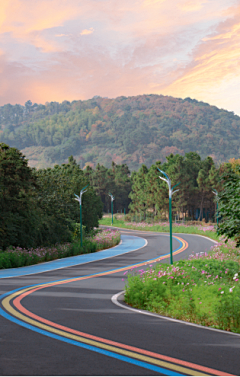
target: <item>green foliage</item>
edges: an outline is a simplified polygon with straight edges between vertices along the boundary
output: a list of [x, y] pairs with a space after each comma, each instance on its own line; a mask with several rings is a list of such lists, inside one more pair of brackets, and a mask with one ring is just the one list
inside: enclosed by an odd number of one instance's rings
[[98, 196], [100, 197], [103, 204], [103, 212], [111, 212], [111, 201], [109, 195], [109, 191], [115, 198], [113, 205], [114, 207], [114, 212], [120, 211], [124, 212], [124, 207], [127, 211], [130, 201], [129, 196], [131, 189], [131, 183], [130, 172], [126, 164], [118, 165], [113, 162], [110, 169], [107, 168], [98, 164], [95, 170], [91, 167], [87, 167], [84, 171], [85, 177], [89, 180], [91, 185], [94, 189]]
[[[42, 213], [41, 244], [61, 242], [65, 242], [71, 240], [71, 232], [74, 231], [75, 223], [79, 221], [79, 204], [74, 199], [74, 194], [79, 194], [80, 190], [88, 184], [88, 181], [80, 168], [72, 158], [69, 158], [69, 164], [57, 165], [53, 168], [41, 169], [36, 172], [38, 187], [36, 202]], [[102, 214], [102, 204], [99, 197], [98, 198], [93, 188], [89, 186], [86, 193], [83, 194], [82, 201], [82, 220], [87, 232], [98, 226], [98, 221]]]
[[234, 238], [239, 246], [240, 244], [240, 167], [237, 167], [235, 172], [230, 167], [228, 172], [223, 175], [223, 190], [219, 194], [219, 215], [221, 218], [221, 222], [219, 226], [219, 234], [225, 235], [228, 239], [230, 238]]
[[240, 295], [239, 274], [240, 270], [239, 263], [239, 251], [234, 252], [230, 243], [224, 251], [220, 243], [209, 255], [201, 256], [192, 256], [192, 259], [176, 262], [173, 266], [156, 264], [155, 267], [148, 268], [146, 271], [142, 270], [129, 272], [127, 278], [127, 283], [125, 289], [125, 301], [133, 307], [147, 310], [175, 318], [217, 328], [240, 333]]
[[[148, 231], [157, 232], [161, 232], [159, 233], [165, 232], [169, 233], [169, 223], [165, 222], [158, 222], [160, 223], [152, 222], [145, 222], [147, 221], [139, 222], [133, 222], [125, 221], [122, 219], [114, 219], [113, 225], [120, 228]], [[175, 223], [173, 221], [172, 227], [173, 233], [199, 234], [210, 238], [219, 241], [219, 237], [217, 234], [213, 225], [209, 226], [192, 225]], [[105, 217], [98, 222], [101, 225], [111, 226], [111, 217]], [[134, 215], [131, 219], [134, 220]]]
[[110, 168], [112, 160], [119, 164], [127, 164], [131, 170], [137, 170], [143, 162], [149, 168], [158, 159], [164, 162], [166, 156], [172, 153], [181, 155], [195, 151], [204, 159], [210, 155], [216, 161], [220, 163], [234, 157], [239, 158], [239, 137], [240, 117], [232, 113], [189, 98], [181, 99], [159, 95], [140, 95], [132, 97], [119, 97], [115, 99], [110, 99], [98, 97], [91, 100], [58, 103], [53, 101], [44, 105], [32, 104], [30, 100], [23, 106], [10, 104], [0, 107], [0, 140], [24, 151], [33, 165], [38, 167], [64, 163], [69, 155], [73, 154], [79, 163], [81, 160], [82, 167], [89, 165], [96, 167], [98, 163]]
[[0, 146], [0, 248], [4, 248], [9, 245], [16, 245], [20, 244], [24, 246], [33, 246], [36, 233], [38, 211], [35, 204], [34, 197], [37, 185], [35, 176], [31, 169], [27, 165], [27, 161], [24, 157], [21, 152], [14, 148], [11, 148], [5, 144], [1, 143]]
[[171, 180], [172, 187], [180, 182], [179, 191], [173, 197], [173, 215], [179, 217], [187, 217], [193, 220], [205, 218], [208, 220], [214, 217], [215, 209], [214, 195], [212, 189], [217, 187], [220, 191], [219, 176], [220, 169], [216, 169], [212, 158], [208, 157], [204, 160], [194, 151], [183, 156], [170, 154], [166, 159], [168, 161], [162, 164], [158, 161], [148, 169], [144, 164], [137, 172], [133, 172], [131, 177], [132, 181], [132, 190], [129, 196], [132, 200], [129, 207], [132, 213], [138, 213], [142, 214], [145, 220], [148, 214], [154, 214], [155, 219], [168, 219], [169, 197], [168, 188], [167, 183], [159, 179], [159, 173], [158, 168], [167, 173]]
[[[71, 241], [74, 224], [79, 221], [79, 205], [74, 199], [74, 193], [79, 193], [80, 190], [89, 183], [83, 172], [72, 157], [69, 158], [69, 163], [61, 166], [56, 165], [54, 168], [43, 169], [37, 171], [27, 166], [27, 161], [21, 152], [2, 143], [0, 149], [0, 249], [5, 249], [9, 246], [34, 247], [41, 245], [49, 245], [64, 242]], [[88, 232], [93, 228], [98, 226], [98, 221], [102, 214], [102, 204], [100, 199], [96, 194], [93, 188], [89, 186], [87, 192], [83, 195], [82, 204], [83, 224]]]
[[118, 231], [106, 230], [99, 230], [97, 231], [91, 231], [92, 234], [83, 240], [83, 246], [81, 247], [79, 240], [75, 240], [71, 243], [59, 244], [49, 247], [41, 247], [28, 249], [19, 247], [9, 247], [4, 251], [0, 251], [0, 269], [12, 268], [26, 266], [61, 258], [73, 256], [81, 254], [91, 253], [117, 245], [120, 241], [120, 234]]
[[0, 252], [0, 269], [13, 268], [31, 265], [39, 263], [53, 260], [77, 255], [82, 254], [95, 252], [97, 249], [96, 243], [85, 239], [83, 243], [83, 247], [80, 246], [79, 242], [75, 242], [67, 244], [56, 245], [52, 247], [44, 248], [40, 248], [35, 250], [31, 249], [29, 250], [18, 248], [14, 249], [9, 249], [6, 251]]

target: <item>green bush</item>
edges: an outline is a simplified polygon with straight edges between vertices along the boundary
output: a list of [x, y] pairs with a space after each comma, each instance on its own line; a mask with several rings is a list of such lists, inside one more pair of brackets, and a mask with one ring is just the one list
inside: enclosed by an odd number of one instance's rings
[[128, 273], [125, 291], [125, 302], [136, 308], [148, 310], [163, 315], [195, 323], [202, 325], [240, 333], [240, 283], [238, 279], [240, 275], [239, 256], [239, 250], [232, 248], [231, 240], [226, 246], [220, 243], [214, 247], [212, 252], [208, 255], [207, 254], [191, 256], [190, 260], [182, 260], [171, 265], [165, 265], [157, 264], [153, 267], [135, 272]]

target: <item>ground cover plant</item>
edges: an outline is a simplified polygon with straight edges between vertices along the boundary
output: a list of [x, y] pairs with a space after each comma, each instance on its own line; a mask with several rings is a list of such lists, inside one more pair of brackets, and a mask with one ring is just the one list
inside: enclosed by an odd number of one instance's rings
[[[199, 221], [198, 225], [191, 225], [191, 223], [174, 223], [173, 221], [172, 227], [174, 233], [180, 233], [197, 234], [209, 237], [215, 240], [219, 240], [216, 231], [216, 225], [210, 224], [200, 223]], [[115, 215], [114, 221], [112, 225], [120, 228], [126, 228], [135, 230], [139, 230], [159, 232], [169, 232], [169, 222], [148, 222], [144, 221], [140, 222], [134, 222], [124, 221], [123, 215], [119, 220]], [[111, 226], [111, 217], [103, 217], [99, 222], [100, 225], [104, 225]]]
[[59, 244], [49, 247], [41, 247], [28, 249], [19, 247], [9, 247], [4, 251], [0, 251], [0, 269], [12, 268], [25, 266], [53, 260], [82, 254], [91, 253], [112, 247], [116, 245], [120, 242], [120, 232], [110, 229], [106, 229], [104, 230], [98, 230], [88, 237], [83, 239], [83, 247], [81, 247], [78, 239], [73, 242]]
[[207, 326], [234, 332], [240, 333], [240, 249], [236, 247], [236, 243], [229, 239], [226, 244], [223, 240], [216, 244], [209, 253], [192, 254], [188, 260], [182, 260], [171, 265], [163, 264], [158, 264], [151, 266], [146, 271], [133, 269], [127, 272], [125, 292], [125, 299], [126, 303], [136, 308], [148, 310], [162, 315]]

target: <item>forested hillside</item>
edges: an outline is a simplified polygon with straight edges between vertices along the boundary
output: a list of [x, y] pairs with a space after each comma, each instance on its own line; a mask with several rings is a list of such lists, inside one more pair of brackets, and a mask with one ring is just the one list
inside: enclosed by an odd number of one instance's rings
[[183, 100], [172, 97], [157, 95], [142, 95], [131, 97], [119, 97], [115, 99], [96, 97], [90, 100], [58, 103], [53, 101], [44, 105], [32, 104], [30, 100], [23, 106], [10, 104], [0, 107], [0, 141], [4, 142], [21, 150], [29, 160], [29, 164], [38, 168], [52, 166], [66, 162], [69, 155], [73, 155], [82, 168], [88, 165], [95, 167], [98, 163], [109, 168], [113, 160], [118, 164], [127, 164], [131, 170], [137, 170], [143, 162], [148, 168], [158, 160], [165, 161], [165, 157], [171, 153], [183, 155], [192, 151], [196, 152], [204, 159], [208, 156], [212, 157], [215, 162], [220, 163], [230, 159], [240, 157], [240, 117], [232, 113], [189, 98]]

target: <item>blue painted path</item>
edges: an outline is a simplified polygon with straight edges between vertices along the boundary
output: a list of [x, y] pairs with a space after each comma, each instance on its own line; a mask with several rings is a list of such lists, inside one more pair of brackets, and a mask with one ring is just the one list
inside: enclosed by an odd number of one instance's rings
[[146, 240], [142, 238], [135, 236], [125, 235], [121, 235], [122, 243], [112, 248], [89, 254], [85, 254], [56, 260], [35, 265], [23, 267], [8, 269], [0, 270], [0, 279], [3, 278], [15, 277], [33, 274], [40, 273], [63, 268], [82, 264], [94, 261], [97, 261], [111, 257], [117, 256], [128, 252], [133, 251], [142, 247], [146, 245]]

